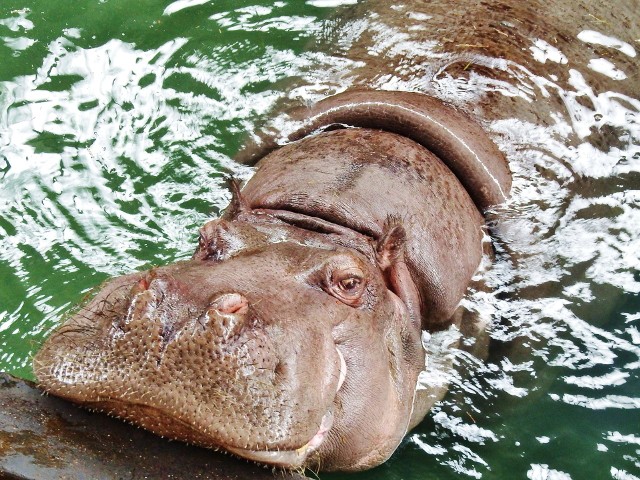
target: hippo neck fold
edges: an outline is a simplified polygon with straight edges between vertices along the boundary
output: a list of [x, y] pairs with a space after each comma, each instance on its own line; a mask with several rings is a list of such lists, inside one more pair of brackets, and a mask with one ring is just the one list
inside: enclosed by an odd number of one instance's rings
[[342, 93], [325, 99], [309, 107], [303, 107], [293, 111], [290, 115], [296, 126], [293, 131], [278, 139], [266, 138], [258, 148], [248, 148], [237, 156], [240, 161], [251, 162], [276, 148], [281, 144], [299, 140], [315, 132], [338, 126], [345, 126], [380, 129], [407, 137], [431, 151], [442, 160], [464, 186], [481, 213], [493, 206], [504, 202], [508, 198], [511, 185], [511, 175], [506, 159], [479, 124], [460, 111], [435, 98], [420, 93], [393, 91], [360, 91], [356, 90]]
[[251, 211], [259, 215], [264, 214], [268, 215], [290, 225], [315, 233], [331, 235], [338, 235], [345, 238], [360, 237], [365, 237], [369, 239], [375, 239], [372, 232], [360, 231], [338, 223], [316, 216], [309, 215], [305, 213], [292, 210], [280, 209], [264, 209], [258, 208]]

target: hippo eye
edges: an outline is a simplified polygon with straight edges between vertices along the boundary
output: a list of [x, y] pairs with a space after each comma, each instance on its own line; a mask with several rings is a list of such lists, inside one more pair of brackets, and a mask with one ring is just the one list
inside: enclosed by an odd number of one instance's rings
[[366, 285], [364, 274], [360, 268], [355, 267], [344, 269], [337, 269], [331, 272], [329, 284], [329, 293], [336, 297], [344, 303], [355, 307], [361, 305], [361, 301]]
[[341, 290], [347, 293], [354, 292], [360, 285], [363, 279], [356, 277], [350, 277], [340, 280], [338, 285]]

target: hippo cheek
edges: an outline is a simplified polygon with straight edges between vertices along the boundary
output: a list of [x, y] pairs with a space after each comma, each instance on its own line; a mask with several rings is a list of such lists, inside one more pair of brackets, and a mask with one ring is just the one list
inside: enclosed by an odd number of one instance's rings
[[[310, 463], [317, 460], [317, 464], [308, 465], [330, 471], [357, 471], [366, 469], [385, 461], [395, 450], [406, 432], [408, 414], [398, 400], [389, 383], [362, 380], [358, 375], [350, 375], [352, 370], [365, 367], [359, 362], [348, 362], [346, 379], [341, 389], [337, 393], [334, 411], [334, 425], [318, 452], [316, 458], [310, 458]], [[369, 372], [373, 377], [384, 372]]]
[[336, 385], [334, 381], [335, 389], [334, 402], [327, 407], [327, 411], [322, 418], [317, 432], [304, 444], [296, 449], [286, 450], [266, 450], [262, 451], [227, 447], [230, 452], [247, 459], [262, 463], [289, 468], [299, 468], [323, 463], [322, 458], [321, 450], [332, 434], [332, 429], [335, 420], [333, 403], [335, 403], [348, 372], [346, 362], [343, 355], [338, 347], [336, 347], [337, 366], [332, 367], [331, 377], [338, 379]]
[[412, 328], [406, 309], [400, 300], [390, 293], [386, 304], [378, 305], [378, 315], [383, 318], [359, 318], [359, 323], [368, 320], [370, 324], [365, 327], [340, 326], [346, 331], [338, 332], [338, 350], [342, 352], [346, 365], [346, 378], [337, 393], [334, 408], [334, 426], [316, 456], [318, 463], [313, 467], [319, 467], [323, 470], [358, 471], [367, 469], [386, 461], [394, 452], [407, 432], [412, 414], [415, 391], [418, 375], [424, 367], [424, 350], [422, 346], [419, 329]]

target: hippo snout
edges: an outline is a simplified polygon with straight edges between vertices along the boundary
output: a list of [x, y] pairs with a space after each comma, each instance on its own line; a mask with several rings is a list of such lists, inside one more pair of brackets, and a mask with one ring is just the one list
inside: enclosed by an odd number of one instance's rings
[[[189, 301], [189, 287], [171, 275], [154, 269], [133, 283], [129, 293], [119, 298], [119, 289], [126, 289], [126, 285], [116, 287], [110, 295], [90, 308], [91, 313], [104, 317], [106, 321], [105, 327], [110, 323], [106, 336], [115, 342], [131, 331], [131, 336], [139, 335], [139, 329], [156, 330], [157, 337], [155, 340], [151, 331], [147, 332], [147, 340], [160, 342], [162, 352], [182, 334], [183, 330], [188, 329], [193, 333], [194, 329], [210, 329], [219, 345], [231, 339], [240, 333], [249, 316], [249, 303], [246, 297], [239, 293], [216, 293], [211, 296], [211, 300], [200, 306]], [[161, 354], [158, 363], [162, 361]]]
[[[99, 312], [110, 318], [112, 327], [108, 335], [116, 339], [131, 331], [134, 324], [157, 324], [160, 342], [163, 350], [180, 335], [185, 328], [191, 324], [191, 328], [211, 329], [218, 345], [240, 334], [250, 315], [249, 302], [243, 294], [233, 292], [214, 293], [204, 307], [192, 304], [189, 300], [189, 287], [170, 274], [164, 274], [160, 269], [154, 269], [133, 283], [128, 295], [122, 299], [124, 305], [118, 314], [117, 300], [104, 301], [99, 303], [93, 313]], [[117, 296], [118, 286], [111, 295]]]
[[[346, 375], [346, 363], [334, 343], [331, 327], [321, 323], [313, 326], [297, 324], [294, 313], [302, 307], [297, 306], [289, 311], [282, 305], [282, 293], [294, 288], [274, 285], [271, 277], [263, 279], [253, 270], [254, 262], [241, 259], [222, 262], [192, 260], [109, 281], [96, 296], [47, 341], [34, 360], [35, 373], [49, 392], [135, 422], [159, 434], [206, 446], [226, 449], [260, 461], [264, 452], [293, 452], [269, 458], [284, 465], [299, 465], [323, 443], [332, 425], [333, 403]], [[270, 264], [281, 257], [268, 252], [264, 261]], [[285, 319], [291, 322], [291, 329], [280, 328]], [[249, 278], [245, 284], [239, 278]]]

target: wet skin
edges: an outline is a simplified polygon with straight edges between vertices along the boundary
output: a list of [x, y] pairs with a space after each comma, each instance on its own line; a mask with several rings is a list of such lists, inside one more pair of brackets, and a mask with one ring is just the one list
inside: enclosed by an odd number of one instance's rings
[[[484, 209], [505, 200], [510, 188], [510, 173], [503, 157], [477, 124], [458, 112], [427, 96], [395, 92], [356, 92], [334, 97], [298, 114], [302, 122], [291, 143], [268, 154], [258, 162], [255, 175], [242, 189], [233, 182], [233, 200], [221, 218], [208, 223], [201, 229], [199, 245], [192, 260], [120, 277], [107, 282], [93, 299], [49, 338], [34, 360], [34, 371], [42, 387], [52, 394], [119, 416], [161, 435], [227, 451], [255, 461], [292, 468], [304, 466], [329, 470], [361, 470], [380, 464], [392, 454], [407, 431], [425, 416], [428, 404], [416, 392], [417, 376], [426, 364], [420, 331], [445, 329], [482, 257]], [[338, 122], [353, 127], [308, 134]]]

